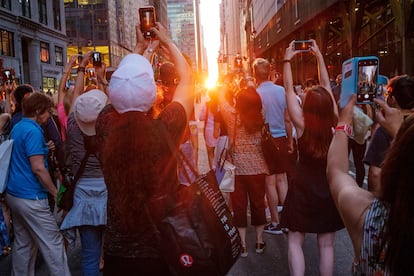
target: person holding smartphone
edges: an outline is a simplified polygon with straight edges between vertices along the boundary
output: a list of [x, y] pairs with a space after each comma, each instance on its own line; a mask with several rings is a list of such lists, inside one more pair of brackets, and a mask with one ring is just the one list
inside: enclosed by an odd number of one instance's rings
[[[194, 92], [192, 70], [180, 51], [167, 35], [167, 31], [159, 22], [149, 30], [155, 34], [156, 40], [145, 39], [140, 26], [136, 26], [136, 46], [132, 54], [125, 56], [120, 63], [117, 70], [112, 74], [108, 89], [111, 105], [107, 105], [99, 115], [96, 124], [98, 153], [108, 191], [108, 214], [104, 245], [105, 262], [104, 275], [171, 275], [168, 266], [161, 255], [159, 237], [152, 222], [161, 218], [166, 210], [165, 194], [169, 191], [169, 187], [178, 183], [176, 165], [170, 161], [174, 159], [166, 140], [159, 131], [159, 123], [164, 124], [174, 145], [178, 146], [193, 109]], [[180, 79], [171, 102], [160, 113], [155, 120], [151, 115], [151, 110], [156, 98], [156, 87], [153, 70], [148, 60], [156, 49], [159, 41], [172, 59]]]
[[[299, 157], [296, 168], [299, 172], [289, 185], [280, 226], [289, 228], [288, 239], [288, 261], [291, 275], [305, 275], [305, 259], [302, 247], [306, 233], [316, 233], [320, 259], [319, 264], [319, 275], [333, 275], [334, 260], [334, 240], [336, 231], [342, 229], [344, 226], [330, 193], [326, 175], [326, 163], [329, 146], [333, 136], [333, 130], [337, 123], [338, 108], [332, 93], [328, 74], [323, 57], [316, 43], [314, 39], [309, 51], [317, 58], [320, 85], [315, 85], [308, 89], [301, 107], [294, 91], [291, 66], [292, 58], [300, 52], [294, 48], [294, 40], [286, 50], [283, 69], [284, 83], [286, 91], [287, 107], [292, 121], [297, 131]], [[343, 131], [349, 129], [343, 126]]]
[[[414, 158], [414, 118], [399, 108], [390, 107], [387, 103], [381, 100], [373, 99], [379, 107], [376, 113], [377, 120], [386, 133], [393, 139], [382, 163], [380, 188], [376, 194], [360, 188], [349, 173], [349, 166], [347, 149], [348, 136], [342, 131], [336, 132], [329, 149], [327, 163], [327, 175], [332, 196], [343, 218], [353, 245], [355, 256], [352, 266], [353, 275], [414, 275], [414, 268], [412, 264], [413, 226], [413, 211], [414, 207], [413, 194], [413, 181], [412, 166]], [[342, 109], [338, 125], [348, 124], [352, 123], [353, 110], [357, 96], [353, 95], [347, 105]], [[398, 89], [406, 88], [406, 92], [414, 91], [414, 77], [399, 77]]]

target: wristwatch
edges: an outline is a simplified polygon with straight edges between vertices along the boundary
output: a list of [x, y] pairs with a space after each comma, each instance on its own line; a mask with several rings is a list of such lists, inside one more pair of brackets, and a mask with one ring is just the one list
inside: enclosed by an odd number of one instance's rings
[[352, 132], [352, 127], [348, 124], [340, 124], [342, 125], [337, 125], [335, 129], [335, 133], [342, 132], [343, 132], [349, 137], [351, 136]]

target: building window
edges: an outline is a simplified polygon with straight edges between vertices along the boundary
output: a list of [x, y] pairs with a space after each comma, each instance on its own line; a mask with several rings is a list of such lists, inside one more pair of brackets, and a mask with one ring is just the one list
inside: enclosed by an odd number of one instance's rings
[[0, 53], [1, 55], [10, 56], [14, 56], [14, 44], [13, 33], [7, 31], [2, 29], [0, 29]]
[[57, 79], [50, 77], [43, 77], [42, 80], [42, 85], [43, 83], [42, 89], [44, 93], [45, 93], [51, 92], [53, 96], [55, 93], [55, 87], [57, 87]]
[[60, 6], [60, 1], [53, 1], [53, 10], [54, 28], [57, 30], [61, 30], [61, 23]]
[[[47, 15], [46, 0], [38, 0], [39, 18], [39, 22], [46, 25], [48, 24], [47, 21]], [[54, 2], [56, 2], [55, 0]]]
[[5, 9], [11, 10], [11, 0], [0, 0], [0, 3], [2, 8], [7, 8]]
[[49, 46], [49, 44], [44, 42], [41, 42], [40, 45], [40, 58], [41, 62], [46, 63], [50, 63]]
[[31, 17], [30, 0], [19, 0], [19, 2], [21, 5], [22, 10], [22, 14], [23, 16], [31, 18]]
[[55, 46], [55, 61], [56, 65], [63, 66], [63, 48], [61, 47]]

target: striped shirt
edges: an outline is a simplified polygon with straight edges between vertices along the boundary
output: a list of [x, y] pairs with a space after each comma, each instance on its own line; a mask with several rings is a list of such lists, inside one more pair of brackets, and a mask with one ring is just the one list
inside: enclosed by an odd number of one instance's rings
[[353, 268], [353, 275], [388, 275], [385, 269], [385, 264], [384, 259], [385, 255], [385, 251], [381, 246], [385, 223], [388, 218], [389, 209], [383, 203], [376, 198], [372, 203], [366, 215], [363, 230], [363, 237], [360, 252], [360, 257], [354, 261]]

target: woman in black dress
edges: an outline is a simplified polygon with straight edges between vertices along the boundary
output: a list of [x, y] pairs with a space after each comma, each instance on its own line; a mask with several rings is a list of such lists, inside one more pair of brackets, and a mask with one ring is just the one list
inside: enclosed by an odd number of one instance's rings
[[294, 92], [290, 59], [299, 52], [295, 50], [293, 41], [286, 50], [284, 64], [284, 83], [286, 91], [288, 110], [293, 123], [297, 131], [299, 156], [297, 167], [298, 172], [289, 187], [284, 207], [281, 225], [289, 229], [288, 240], [288, 255], [290, 275], [305, 275], [305, 261], [302, 246], [306, 233], [317, 233], [317, 239], [320, 259], [319, 264], [320, 275], [333, 275], [334, 251], [333, 244], [336, 231], [344, 227], [341, 219], [335, 206], [330, 193], [326, 175], [326, 166], [327, 154], [337, 120], [338, 110], [330, 86], [328, 75], [321, 52], [313, 39], [310, 53], [316, 56], [318, 63], [320, 85], [312, 86], [307, 92], [303, 104], [303, 110], [298, 101]]

